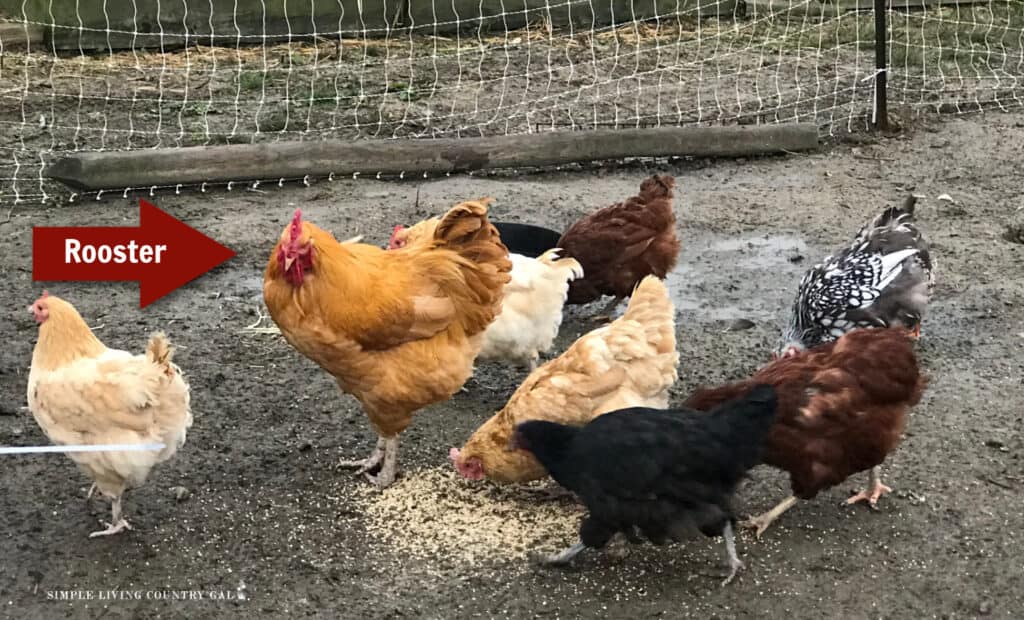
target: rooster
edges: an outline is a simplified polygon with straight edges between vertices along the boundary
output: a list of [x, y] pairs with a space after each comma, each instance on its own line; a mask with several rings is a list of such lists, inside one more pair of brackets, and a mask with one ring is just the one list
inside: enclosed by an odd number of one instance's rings
[[913, 330], [914, 336], [919, 336], [922, 317], [932, 292], [934, 282], [932, 263], [927, 244], [914, 222], [915, 196], [910, 195], [902, 207], [890, 207], [862, 227], [849, 247], [811, 268], [801, 280], [788, 325], [784, 332], [779, 354], [786, 356], [837, 338], [851, 329], [872, 327], [902, 326]]
[[674, 308], [665, 283], [649, 275], [640, 284], [632, 296], [625, 314], [609, 324], [583, 335], [560, 356], [533, 371], [511, 397], [505, 407], [474, 432], [462, 449], [451, 448], [449, 455], [459, 473], [466, 479], [477, 480], [486, 477], [501, 482], [522, 482], [546, 477], [545, 469], [530, 454], [509, 452], [505, 448], [516, 424], [528, 420], [547, 420], [580, 427], [602, 413], [629, 407], [668, 407], [668, 390], [676, 380], [679, 357], [676, 349]]
[[299, 209], [273, 249], [264, 276], [264, 300], [273, 319], [289, 343], [332, 375], [342, 391], [352, 394], [361, 403], [379, 439], [368, 459], [341, 462], [343, 467], [354, 467], [381, 489], [392, 484], [397, 473], [398, 435], [409, 425], [415, 411], [450, 398], [471, 376], [474, 360], [483, 344], [484, 331], [501, 310], [502, 291], [510, 278], [508, 252], [487, 217], [487, 199], [457, 204], [439, 221], [428, 242], [401, 252], [389, 252], [364, 243], [338, 243], [331, 234], [302, 219]]
[[527, 421], [517, 426], [508, 449], [525, 451], [540, 461], [554, 479], [581, 498], [589, 513], [580, 526], [580, 541], [562, 552], [548, 556], [533, 556], [543, 564], [566, 564], [586, 548], [602, 548], [619, 532], [632, 542], [640, 542], [638, 534], [655, 544], [682, 539], [694, 529], [708, 536], [724, 536], [730, 570], [722, 585], [730, 583], [743, 566], [736, 553], [730, 499], [741, 478], [758, 462], [775, 413], [777, 400], [772, 386], [757, 386], [739, 399], [719, 405], [709, 414], [684, 409], [668, 410], [634, 408], [606, 413], [580, 428], [544, 421]]
[[[501, 312], [485, 331], [484, 343], [478, 356], [480, 360], [504, 360], [528, 366], [531, 371], [536, 368], [540, 354], [550, 351], [563, 319], [563, 308], [570, 282], [584, 275], [577, 260], [559, 257], [561, 250], [555, 247], [535, 258], [513, 253], [509, 255], [512, 265], [510, 282], [505, 286]], [[409, 228], [399, 225], [394, 228], [387, 249], [400, 249], [417, 246], [430, 241], [439, 222], [437, 217], [420, 222]]]
[[71, 303], [45, 293], [28, 308], [39, 325], [39, 336], [33, 352], [27, 392], [29, 408], [38, 424], [52, 442], [61, 445], [162, 444], [157, 450], [70, 452], [69, 456], [94, 482], [90, 495], [96, 490], [112, 501], [112, 520], [104, 530], [91, 533], [90, 537], [113, 535], [132, 527], [123, 515], [122, 496], [126, 490], [143, 484], [154, 466], [171, 458], [183, 446], [192, 423], [189, 388], [180, 370], [172, 361], [172, 350], [166, 337], [159, 332], [151, 336], [144, 355], [134, 355], [126, 351], [107, 348], [93, 333]]
[[579, 261], [586, 276], [571, 283], [568, 299], [569, 304], [587, 304], [609, 294], [613, 299], [595, 319], [605, 319], [624, 298], [629, 296], [640, 281], [649, 274], [663, 279], [675, 266], [680, 248], [680, 243], [676, 234], [676, 219], [673, 209], [673, 190], [676, 179], [667, 175], [654, 175], [641, 182], [639, 194], [625, 201], [601, 209], [580, 219], [564, 233], [558, 243], [566, 255]]
[[758, 371], [749, 379], [711, 389], [698, 390], [685, 401], [684, 406], [700, 410], [709, 410], [729, 400], [741, 397], [760, 383], [774, 385], [778, 394], [779, 405], [774, 425], [767, 439], [764, 462], [789, 473], [792, 495], [767, 512], [746, 522], [760, 536], [772, 523], [800, 499], [811, 500], [818, 492], [839, 484], [854, 474], [870, 470], [869, 487], [848, 499], [848, 505], [866, 500], [873, 509], [880, 497], [892, 490], [881, 482], [879, 467], [900, 441], [909, 409], [920, 401], [927, 382], [919, 370], [910, 334], [903, 328], [853, 330], [831, 342], [798, 354], [777, 359]]

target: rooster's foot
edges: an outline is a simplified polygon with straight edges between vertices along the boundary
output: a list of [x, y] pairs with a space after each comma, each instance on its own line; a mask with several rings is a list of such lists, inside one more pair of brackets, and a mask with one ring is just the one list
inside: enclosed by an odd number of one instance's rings
[[382, 490], [394, 483], [397, 475], [398, 441], [398, 437], [394, 437], [387, 439], [381, 439], [379, 445], [383, 455], [379, 471], [376, 475], [372, 475], [366, 470], [363, 471], [364, 477], [378, 488]]
[[868, 488], [859, 492], [847, 499], [846, 504], [851, 505], [862, 501], [866, 501], [871, 509], [877, 510], [877, 502], [883, 495], [892, 491], [892, 489], [881, 482], [880, 475], [877, 467], [871, 470]]
[[126, 519], [122, 518], [113, 524], [105, 522], [101, 522], [106, 526], [105, 530], [93, 532], [89, 534], [89, 538], [93, 538], [117, 534], [125, 530], [130, 530], [133, 528]]
[[374, 469], [379, 466], [384, 459], [385, 455], [385, 439], [378, 439], [377, 445], [369, 457], [361, 460], [343, 460], [339, 462], [338, 466], [342, 468], [357, 468], [356, 477]]

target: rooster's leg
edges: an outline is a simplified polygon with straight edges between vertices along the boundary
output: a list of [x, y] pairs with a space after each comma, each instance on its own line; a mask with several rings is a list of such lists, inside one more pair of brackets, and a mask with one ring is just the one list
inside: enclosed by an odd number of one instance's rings
[[867, 501], [870, 508], [876, 509], [877, 503], [880, 497], [885, 494], [893, 490], [881, 482], [879, 467], [875, 467], [870, 470], [869, 479], [869, 487], [850, 497], [845, 503], [849, 505], [863, 501]]
[[759, 538], [775, 520], [797, 503], [798, 498], [794, 496], [789, 496], [774, 507], [768, 511], [756, 517], [750, 518], [740, 524], [743, 528], [755, 530], [755, 537]]
[[86, 498], [86, 502], [89, 502], [95, 493], [97, 489], [97, 484], [94, 482], [87, 493]]
[[583, 542], [577, 542], [563, 551], [548, 555], [533, 553], [529, 556], [532, 561], [542, 565], [550, 565], [561, 566], [567, 564], [587, 547]]
[[122, 501], [120, 495], [112, 500], [112, 519], [111, 523], [103, 522], [107, 527], [105, 530], [97, 531], [90, 534], [88, 538], [113, 535], [121, 532], [124, 530], [131, 530], [132, 526], [128, 522], [123, 516], [122, 511]]
[[397, 464], [399, 448], [399, 441], [397, 436], [380, 440], [384, 443], [383, 448], [383, 462], [378, 473], [375, 476], [368, 473], [364, 474], [368, 480], [380, 489], [386, 488], [394, 482], [397, 472]]
[[729, 569], [729, 573], [722, 584], [723, 587], [731, 583], [739, 571], [746, 567], [738, 557], [736, 551], [733, 527], [731, 522], [727, 522], [723, 533], [728, 559]]
[[372, 453], [366, 459], [351, 461], [344, 461], [339, 462], [339, 467], [346, 468], [357, 468], [357, 476], [366, 472], [376, 467], [381, 463], [385, 456], [385, 439], [379, 437], [376, 446]]

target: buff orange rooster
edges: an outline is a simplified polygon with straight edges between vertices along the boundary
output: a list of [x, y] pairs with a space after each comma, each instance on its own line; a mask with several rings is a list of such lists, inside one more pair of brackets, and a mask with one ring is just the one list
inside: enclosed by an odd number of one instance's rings
[[508, 252], [487, 217], [487, 200], [465, 202], [452, 208], [438, 223], [429, 242], [399, 253], [360, 243], [339, 243], [331, 234], [302, 219], [298, 210], [271, 253], [264, 277], [264, 300], [273, 319], [290, 345], [334, 376], [340, 389], [359, 400], [379, 438], [375, 450], [364, 460], [342, 462], [342, 466], [355, 467], [380, 489], [391, 485], [396, 475], [400, 433], [410, 424], [415, 411], [450, 398], [469, 379], [487, 327], [501, 310], [502, 290], [510, 278]]
[[112, 519], [105, 530], [94, 532], [89, 537], [112, 535], [131, 528], [122, 511], [122, 495], [127, 489], [140, 486], [156, 464], [169, 460], [186, 441], [186, 433], [192, 423], [189, 388], [172, 359], [172, 351], [166, 338], [161, 332], [151, 336], [144, 356], [108, 348], [96, 337], [71, 303], [45, 293], [29, 308], [39, 325], [39, 336], [33, 352], [27, 394], [29, 407], [36, 421], [50, 440], [59, 445], [164, 444], [160, 450], [69, 452], [69, 456], [94, 482], [93, 488], [112, 500]]
[[678, 356], [675, 333], [675, 311], [665, 283], [653, 276], [647, 276], [633, 292], [626, 312], [614, 322], [583, 335], [560, 356], [533, 371], [511, 397], [505, 407], [486, 422], [471, 436], [462, 449], [452, 448], [449, 456], [462, 477], [474, 480], [486, 477], [499, 482], [523, 482], [542, 478], [547, 475], [542, 464], [526, 452], [511, 452], [506, 449], [516, 425], [529, 420], [544, 420], [572, 426], [582, 426], [597, 416], [614, 410], [636, 407], [667, 408], [668, 391], [677, 378]]

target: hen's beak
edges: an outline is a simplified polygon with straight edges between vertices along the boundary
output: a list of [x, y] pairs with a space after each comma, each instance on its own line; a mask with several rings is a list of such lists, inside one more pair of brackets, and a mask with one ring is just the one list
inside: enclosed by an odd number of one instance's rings
[[293, 257], [289, 257], [285, 259], [285, 271], [291, 270], [290, 269], [295, 260], [295, 258]]

